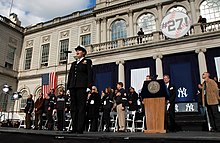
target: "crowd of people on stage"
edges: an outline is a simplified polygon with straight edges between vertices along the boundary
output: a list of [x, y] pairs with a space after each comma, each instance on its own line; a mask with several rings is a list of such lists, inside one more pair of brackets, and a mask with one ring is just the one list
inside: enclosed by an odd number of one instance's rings
[[[31, 114], [33, 110], [35, 113], [35, 124], [34, 129], [42, 129], [42, 114], [45, 113], [47, 120], [46, 128], [49, 130], [54, 130], [54, 118], [53, 116], [56, 111], [57, 115], [57, 129], [61, 131], [65, 130], [65, 113], [70, 113], [72, 122], [71, 131], [70, 133], [82, 134], [85, 130], [94, 131], [92, 132], [98, 131], [98, 120], [100, 116], [99, 112], [103, 112], [103, 121], [101, 125], [106, 132], [110, 132], [110, 113], [113, 111], [117, 112], [118, 122], [118, 132], [126, 132], [126, 119], [125, 114], [126, 110], [133, 111], [137, 111], [138, 116], [144, 116], [144, 111], [141, 93], [138, 95], [134, 88], [130, 86], [129, 91], [125, 90], [122, 82], [118, 82], [115, 90], [110, 87], [106, 87], [102, 93], [98, 93], [97, 87], [92, 85], [92, 61], [84, 56], [87, 54], [86, 48], [80, 45], [75, 48], [77, 61], [72, 62], [68, 77], [67, 90], [69, 90], [69, 95], [65, 95], [66, 93], [62, 90], [55, 96], [54, 88], [46, 95], [41, 94], [34, 105], [31, 94], [27, 101], [27, 105], [25, 109], [26, 117], [26, 127], [27, 129], [31, 128]], [[203, 76], [204, 82], [198, 86], [201, 93], [200, 97], [201, 99], [201, 106], [206, 107], [210, 121], [211, 131], [220, 131], [220, 112], [218, 111], [220, 98], [219, 95], [219, 88], [215, 81], [209, 78], [209, 72], [204, 72]], [[177, 125], [175, 122], [175, 105], [176, 91], [175, 86], [170, 83], [170, 75], [164, 75], [163, 78], [165, 84], [167, 97], [166, 97], [167, 113], [170, 125], [166, 128], [173, 133], [178, 130]], [[157, 76], [146, 76], [146, 81], [151, 80], [155, 80]]]

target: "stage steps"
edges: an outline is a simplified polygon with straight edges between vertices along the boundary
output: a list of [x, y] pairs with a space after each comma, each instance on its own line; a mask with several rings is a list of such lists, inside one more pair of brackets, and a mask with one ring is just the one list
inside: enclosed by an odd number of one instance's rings
[[206, 131], [208, 130], [208, 126], [207, 122], [206, 117], [202, 115], [197, 112], [179, 112], [178, 114], [178, 111], [175, 115], [175, 118], [177, 126], [177, 130], [184, 131]]

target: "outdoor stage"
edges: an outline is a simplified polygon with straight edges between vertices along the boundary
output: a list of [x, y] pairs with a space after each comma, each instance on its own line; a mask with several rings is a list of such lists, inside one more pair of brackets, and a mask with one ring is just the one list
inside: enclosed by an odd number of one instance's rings
[[220, 141], [220, 132], [208, 132], [200, 131], [196, 132], [192, 131], [188, 132], [181, 132], [161, 134], [146, 134], [141, 132], [131, 133], [118, 133], [108, 132], [110, 133], [102, 132], [86, 132], [83, 134], [69, 134], [66, 132], [53, 131], [41, 130], [30, 130], [24, 129], [10, 128], [4, 127], [6, 128], [0, 128], [0, 142], [3, 143], [126, 143], [181, 143], [219, 143]]

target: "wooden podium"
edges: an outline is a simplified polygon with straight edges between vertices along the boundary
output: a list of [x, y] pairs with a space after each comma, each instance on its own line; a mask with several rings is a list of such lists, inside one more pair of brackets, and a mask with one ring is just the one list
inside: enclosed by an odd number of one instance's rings
[[146, 124], [147, 130], [143, 131], [146, 133], [166, 133], [164, 121], [165, 121], [165, 97], [158, 97], [156, 98], [145, 98], [144, 101], [145, 114], [146, 120]]
[[166, 133], [165, 126], [165, 103], [167, 94], [166, 92], [166, 88], [163, 80], [156, 80], [154, 81], [145, 81], [142, 90], [141, 95], [143, 99], [144, 103], [145, 112], [146, 122], [146, 127], [148, 129], [143, 132], [147, 133]]

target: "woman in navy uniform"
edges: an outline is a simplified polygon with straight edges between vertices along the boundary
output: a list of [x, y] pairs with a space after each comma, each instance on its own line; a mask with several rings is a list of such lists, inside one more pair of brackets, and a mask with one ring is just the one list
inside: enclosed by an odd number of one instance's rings
[[91, 87], [92, 85], [92, 62], [90, 59], [84, 58], [87, 53], [85, 47], [80, 45], [76, 49], [75, 47], [77, 61], [73, 62], [71, 66], [68, 78], [67, 89], [70, 90], [71, 106], [72, 127], [72, 133], [77, 133], [82, 134], [84, 130], [85, 122], [86, 105], [87, 97], [87, 89]]
[[110, 122], [110, 113], [113, 107], [113, 96], [112, 89], [110, 87], [106, 87], [105, 89], [105, 93], [101, 101], [103, 108], [103, 126], [104, 124], [106, 128], [105, 131], [107, 132], [111, 131], [109, 130]]

